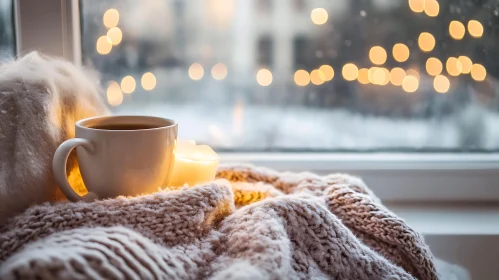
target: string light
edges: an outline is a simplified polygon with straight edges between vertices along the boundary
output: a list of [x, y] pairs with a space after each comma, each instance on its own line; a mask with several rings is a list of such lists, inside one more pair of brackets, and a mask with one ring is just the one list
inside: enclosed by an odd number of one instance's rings
[[373, 77], [374, 84], [381, 85], [387, 85], [390, 79], [389, 75], [389, 71], [385, 68], [379, 68], [374, 72]]
[[102, 36], [98, 38], [96, 45], [96, 49], [98, 53], [102, 55], [106, 55], [109, 54], [112, 49], [112, 43], [108, 36]]
[[226, 77], [228, 72], [226, 67], [225, 64], [221, 63], [218, 63], [214, 65], [211, 70], [212, 77], [216, 80], [222, 80]]
[[461, 74], [462, 72], [462, 67], [461, 63], [457, 58], [453, 57], [449, 57], [447, 60], [446, 65], [446, 69], [450, 76], [457, 76]]
[[374, 77], [374, 73], [380, 68], [378, 67], [371, 67], [370, 69], [369, 67], [368, 74], [368, 78], [371, 83], [375, 84]]
[[327, 22], [328, 18], [328, 12], [323, 8], [316, 8], [311, 11], [311, 19], [313, 23], [317, 25], [321, 25]]
[[427, 32], [422, 32], [419, 37], [418, 40], [418, 44], [420, 49], [424, 52], [428, 52], [432, 51], [435, 46], [435, 39], [433, 35]]
[[204, 70], [202, 65], [198, 63], [193, 63], [189, 68], [188, 72], [189, 76], [192, 80], [197, 80], [195, 81], [202, 79], [202, 78], [204, 75]]
[[398, 86], [402, 85], [403, 81], [403, 80], [406, 75], [405, 71], [402, 68], [396, 67], [390, 71], [390, 81], [393, 85]]
[[426, 70], [429, 75], [434, 76], [441, 74], [443, 67], [442, 63], [439, 59], [434, 57], [430, 57], [426, 62]]
[[325, 77], [325, 81], [331, 81], [334, 77], [334, 73], [335, 75], [334, 69], [329, 65], [323, 65], [318, 69], [324, 73]]
[[487, 73], [487, 72], [484, 66], [480, 64], [473, 64], [472, 68], [471, 69], [471, 77], [476, 81], [484, 81], [486, 77]]
[[430, 17], [434, 17], [438, 16], [440, 7], [438, 2], [435, 0], [425, 0], [424, 3], [424, 12]]
[[386, 68], [382, 68], [382, 70], [384, 73], [384, 77], [385, 77], [382, 83], [380, 84], [383, 85], [388, 85], [386, 84], [390, 83], [390, 71]]
[[412, 11], [416, 13], [420, 13], [423, 12], [424, 8], [424, 4], [425, 0], [409, 0], [409, 6]]
[[455, 21], [451, 21], [449, 25], [449, 32], [452, 38], [456, 40], [460, 40], [464, 37], [465, 33], [465, 26], [461, 22], [454, 20]]
[[450, 82], [448, 78], [442, 75], [436, 75], [433, 82], [434, 89], [439, 93], [445, 93], [449, 90], [450, 86]]
[[370, 49], [369, 53], [369, 57], [372, 63], [376, 65], [381, 65], [385, 63], [387, 58], [387, 54], [384, 48], [379, 46], [374, 46]]
[[103, 21], [104, 25], [108, 28], [110, 28], [114, 27], [118, 25], [120, 16], [118, 11], [115, 9], [109, 9], [104, 13], [103, 17]]
[[369, 84], [370, 81], [369, 80], [368, 74], [369, 70], [366, 68], [360, 68], [358, 72], [358, 78], [357, 78], [359, 83], [364, 84]]
[[357, 79], [358, 75], [358, 68], [355, 64], [351, 63], [348, 63], [343, 66], [342, 71], [343, 78], [348, 81], [352, 81]]
[[113, 46], [115, 46], [119, 44], [122, 40], [122, 33], [121, 29], [117, 27], [112, 27], [114, 28], [109, 29], [107, 33], [107, 36], [110, 40]]
[[154, 74], [150, 72], [145, 72], [147, 73], [144, 73], [141, 79], [141, 84], [144, 90], [149, 91], [155, 88], [156, 84], [156, 78]]
[[409, 48], [404, 44], [400, 43], [396, 43], [398, 44], [395, 44], [392, 51], [394, 59], [399, 62], [405, 62], [409, 58], [410, 54]]
[[315, 85], [319, 85], [323, 84], [326, 78], [323, 72], [317, 69], [314, 69], [310, 74], [310, 81]]
[[471, 70], [473, 64], [470, 58], [466, 56], [459, 56], [458, 59], [462, 66], [462, 70], [461, 73], [464, 74], [468, 74], [472, 71]]
[[262, 86], [268, 86], [272, 83], [273, 79], [273, 77], [271, 71], [267, 69], [261, 69], [257, 72], [256, 79], [258, 84]]
[[121, 89], [123, 93], [132, 94], [136, 87], [136, 82], [134, 78], [131, 76], [126, 76], [122, 79], [121, 84]]
[[121, 91], [120, 86], [116, 81], [111, 81], [108, 86], [107, 89], [106, 94], [108, 102], [111, 106], [119, 106], [123, 101], [123, 95]]
[[479, 21], [475, 20], [470, 20], [468, 23], [468, 31], [472, 37], [477, 38], [478, 38], [482, 37], [484, 30], [483, 26]]
[[301, 70], [297, 70], [294, 75], [294, 79], [295, 83], [299, 86], [307, 86], [310, 82], [310, 76], [308, 72], [306, 70], [300, 69]]
[[402, 89], [407, 92], [409, 93], [413, 93], [414, 92], [418, 89], [419, 85], [419, 82], [417, 78], [413, 76], [407, 75], [409, 76], [404, 77], [402, 84]]

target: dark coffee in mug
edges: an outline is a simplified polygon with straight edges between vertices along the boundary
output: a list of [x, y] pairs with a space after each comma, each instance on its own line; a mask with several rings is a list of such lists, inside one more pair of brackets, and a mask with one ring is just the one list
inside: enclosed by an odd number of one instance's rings
[[90, 127], [94, 129], [109, 130], [138, 130], [147, 129], [158, 128], [155, 126], [153, 126], [145, 124], [107, 124], [103, 125], [97, 125]]

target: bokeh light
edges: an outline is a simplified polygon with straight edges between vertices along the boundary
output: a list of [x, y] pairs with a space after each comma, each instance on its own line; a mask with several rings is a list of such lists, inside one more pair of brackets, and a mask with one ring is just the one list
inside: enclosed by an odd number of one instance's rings
[[310, 76], [308, 72], [306, 70], [300, 69], [301, 70], [297, 70], [294, 75], [294, 80], [297, 86], [307, 86], [310, 82]]
[[487, 72], [484, 66], [480, 64], [476, 63], [478, 64], [473, 64], [472, 68], [471, 69], [471, 77], [476, 81], [484, 81], [486, 77], [487, 73]]
[[356, 80], [358, 76], [358, 68], [355, 64], [351, 63], [348, 63], [344, 65], [342, 69], [342, 75], [345, 80], [350, 81]]
[[390, 79], [389, 74], [390, 76], [390, 72], [385, 68], [379, 68], [377, 69], [376, 69], [373, 75], [373, 78], [374, 84], [381, 85], [385, 85], [389, 83]]
[[475, 20], [470, 20], [468, 23], [468, 31], [472, 37], [477, 38], [478, 38], [482, 37], [484, 30], [483, 26], [479, 21]]
[[462, 72], [462, 67], [461, 63], [457, 58], [453, 57], [449, 57], [447, 60], [446, 65], [446, 69], [449, 75], [453, 76], [457, 76], [461, 74]]
[[405, 78], [406, 74], [406, 73], [402, 68], [396, 67], [390, 71], [390, 81], [393, 85], [398, 86], [402, 85], [403, 79]]
[[382, 72], [383, 71], [385, 75], [385, 79], [383, 80], [382, 85], [388, 85], [386, 84], [390, 83], [390, 70], [389, 70], [386, 68], [382, 68]]
[[310, 81], [315, 85], [319, 85], [323, 84], [326, 78], [324, 73], [321, 71], [317, 69], [314, 69], [310, 74]]
[[414, 92], [418, 89], [419, 85], [419, 82], [417, 78], [411, 75], [407, 75], [409, 76], [404, 77], [402, 84], [402, 89], [407, 92], [409, 93], [413, 93]]
[[357, 79], [359, 83], [364, 84], [368, 84], [370, 83], [368, 74], [369, 70], [366, 68], [360, 68], [358, 72], [358, 77]]
[[372, 67], [368, 69], [368, 78], [370, 82], [374, 84], [375, 83], [374, 78], [374, 73], [380, 68], [378, 67]]
[[435, 39], [433, 35], [427, 32], [423, 32], [419, 35], [418, 40], [418, 44], [420, 49], [424, 52], [429, 52], [433, 50], [435, 46]]
[[381, 65], [385, 63], [387, 59], [387, 53], [383, 47], [379, 46], [374, 46], [370, 49], [369, 53], [369, 57], [372, 63], [376, 65]]
[[440, 8], [439, 3], [435, 0], [425, 0], [424, 3], [424, 12], [430, 17], [434, 17], [438, 16]]
[[311, 19], [313, 23], [317, 25], [321, 25], [327, 22], [328, 18], [328, 12], [323, 8], [316, 8], [311, 11]]
[[471, 71], [472, 66], [473, 64], [470, 58], [466, 56], [459, 56], [458, 59], [461, 64], [462, 68], [462, 69], [461, 73], [465, 74], [469, 74]]
[[331, 81], [334, 77], [334, 73], [335, 75], [334, 69], [329, 65], [323, 65], [318, 69], [324, 73], [325, 77], [325, 81]]
[[225, 78], [226, 78], [228, 71], [226, 65], [222, 63], [218, 63], [214, 65], [211, 70], [212, 77], [216, 80], [222, 80]]
[[132, 94], [136, 87], [136, 82], [134, 78], [131, 76], [126, 76], [122, 79], [121, 84], [121, 89], [123, 93]]
[[378, 68], [374, 71], [373, 76], [373, 84], [380, 85], [382, 85], [386, 77], [385, 76], [385, 71], [384, 73], [383, 68]]
[[112, 49], [112, 43], [108, 36], [102, 36], [98, 38], [96, 45], [96, 49], [98, 53], [102, 55], [106, 55], [110, 53]]
[[257, 83], [262, 86], [268, 86], [272, 83], [273, 79], [273, 77], [271, 71], [267, 69], [261, 69], [257, 72], [256, 77]]
[[109, 29], [107, 33], [107, 36], [110, 40], [113, 46], [115, 46], [119, 44], [122, 40], [122, 33], [121, 29], [117, 27], [112, 27], [114, 28]]
[[424, 8], [424, 6], [425, 0], [409, 0], [409, 6], [412, 11], [416, 13], [420, 13], [423, 12]]
[[447, 93], [450, 87], [450, 82], [448, 78], [442, 75], [436, 75], [434, 79], [433, 84], [435, 91], [437, 91], [439, 93]]
[[114, 27], [118, 25], [120, 16], [118, 11], [115, 9], [109, 9], [104, 13], [103, 17], [103, 21], [104, 25], [108, 28], [110, 28]]
[[150, 72], [145, 72], [141, 78], [141, 84], [144, 90], [149, 91], [155, 88], [156, 84], [156, 78], [154, 74]]
[[404, 44], [400, 43], [396, 43], [398, 44], [395, 44], [392, 51], [394, 59], [399, 62], [405, 62], [409, 58], [410, 54], [409, 48]]
[[458, 21], [454, 20], [450, 22], [449, 27], [449, 33], [453, 39], [457, 40], [461, 40], [464, 37], [465, 33], [465, 28], [464, 24]]
[[191, 79], [196, 81], [202, 79], [202, 78], [204, 75], [204, 69], [202, 65], [198, 63], [193, 63], [189, 68], [188, 72], [189, 76]]
[[433, 57], [430, 57], [426, 62], [426, 70], [429, 75], [434, 76], [440, 75], [443, 69], [443, 65], [441, 61], [437, 58]]
[[112, 106], [119, 106], [123, 101], [123, 95], [119, 84], [115, 81], [110, 81], [108, 85], [106, 93], [108, 103]]

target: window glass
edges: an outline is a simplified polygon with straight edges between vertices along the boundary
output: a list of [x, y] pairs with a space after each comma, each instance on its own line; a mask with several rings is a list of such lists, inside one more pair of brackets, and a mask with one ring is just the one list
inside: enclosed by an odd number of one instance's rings
[[0, 0], [0, 60], [9, 59], [15, 56], [15, 42], [13, 16], [13, 9], [11, 0]]
[[499, 4], [494, 1], [417, 0], [364, 0], [294, 1], [272, 0], [261, 1], [231, 0], [106, 0], [81, 0], [83, 62], [100, 70], [106, 89], [105, 98], [117, 114], [146, 114], [173, 118], [180, 122], [180, 137], [212, 145], [220, 150], [257, 151], [450, 151], [490, 151], [499, 149], [499, 89], [497, 82], [499, 64]]

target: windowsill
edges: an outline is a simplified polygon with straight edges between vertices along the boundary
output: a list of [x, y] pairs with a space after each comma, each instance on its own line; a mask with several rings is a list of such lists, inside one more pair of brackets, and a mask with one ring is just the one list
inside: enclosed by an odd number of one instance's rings
[[372, 190], [385, 202], [415, 202], [419, 203], [436, 202], [468, 203], [473, 202], [499, 202], [499, 154], [494, 153], [486, 154], [462, 154], [380, 153], [336, 154], [328, 153], [221, 153], [221, 163], [251, 163], [255, 165], [268, 167], [277, 170], [299, 172], [306, 171], [324, 175], [331, 173], [347, 173], [361, 177]]
[[454, 170], [458, 169], [465, 170], [473, 169], [475, 170], [494, 169], [499, 171], [499, 153], [381, 153], [273, 153], [257, 152], [255, 153], [221, 153], [221, 161], [229, 163], [234, 162], [250, 162], [256, 165], [262, 165], [281, 170], [304, 171], [311, 171], [319, 173], [340, 171], [343, 170], [425, 170], [429, 169], [450, 170]]
[[499, 220], [499, 205], [495, 204], [408, 204], [388, 203], [387, 206], [394, 212], [401, 217], [413, 228], [424, 235], [448, 235], [452, 236], [459, 235], [484, 235], [499, 236], [499, 223], [493, 222]]

